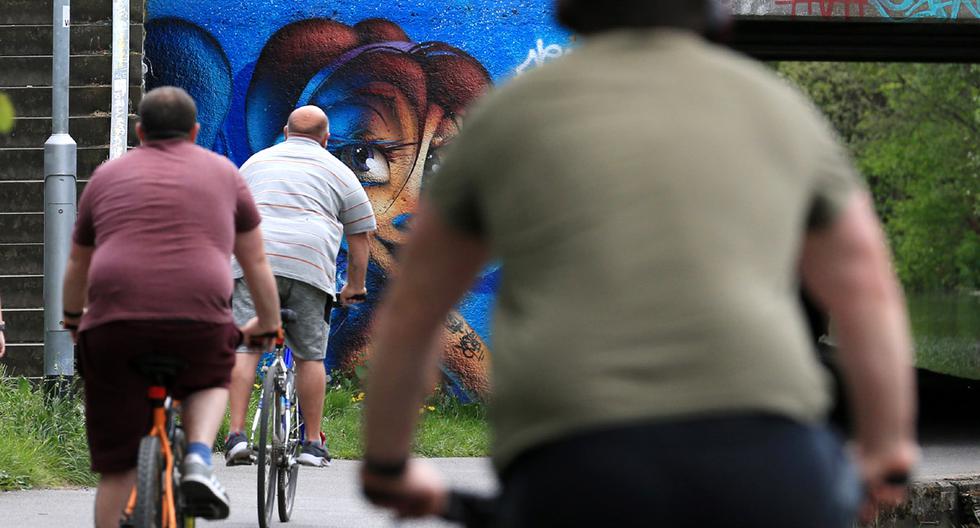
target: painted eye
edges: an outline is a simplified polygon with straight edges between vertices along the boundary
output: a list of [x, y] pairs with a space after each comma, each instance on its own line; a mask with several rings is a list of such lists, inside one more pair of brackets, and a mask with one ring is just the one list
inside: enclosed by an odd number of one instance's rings
[[379, 148], [365, 144], [357, 144], [344, 147], [339, 154], [340, 160], [352, 170], [363, 184], [370, 185], [381, 185], [389, 182], [390, 176], [389, 162], [384, 152]]

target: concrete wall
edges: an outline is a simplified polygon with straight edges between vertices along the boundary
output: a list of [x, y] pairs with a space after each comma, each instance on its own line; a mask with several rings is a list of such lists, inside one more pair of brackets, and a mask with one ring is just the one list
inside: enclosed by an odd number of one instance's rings
[[[0, 135], [0, 293], [7, 326], [8, 357], [0, 362], [16, 373], [40, 376], [43, 364], [42, 264], [43, 220], [43, 145], [51, 132], [52, 0], [4, 0], [0, 9], [0, 91], [4, 91], [15, 108], [16, 120], [9, 134]], [[74, 0], [72, 4], [70, 99], [70, 132], [78, 144], [78, 165], [79, 187], [83, 187], [93, 169], [108, 156], [111, 60], [111, 0]], [[133, 0], [131, 14], [131, 106], [137, 102], [141, 93], [142, 71], [141, 67], [143, 0]]]

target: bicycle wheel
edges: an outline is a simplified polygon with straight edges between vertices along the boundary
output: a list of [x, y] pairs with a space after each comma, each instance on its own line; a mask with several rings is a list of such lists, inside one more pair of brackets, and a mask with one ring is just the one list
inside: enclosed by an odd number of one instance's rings
[[257, 454], [258, 476], [257, 482], [258, 516], [260, 528], [266, 528], [271, 524], [277, 486], [278, 458], [275, 453], [274, 445], [276, 434], [277, 423], [275, 386], [278, 373], [278, 365], [274, 363], [266, 373], [263, 385], [260, 403], [259, 435], [257, 447]]
[[[288, 409], [282, 410], [281, 419], [286, 434], [283, 443], [282, 465], [279, 470], [277, 491], [278, 499], [278, 511], [280, 521], [286, 522], [290, 519], [293, 509], [297, 486], [298, 472], [299, 467], [296, 461], [302, 448], [302, 443], [298, 405], [295, 383], [295, 373], [289, 369], [286, 380], [286, 398], [289, 403]], [[281, 406], [277, 404], [277, 409]]]
[[139, 528], [159, 528], [162, 523], [162, 491], [161, 491], [163, 463], [160, 440], [154, 436], [146, 436], [140, 441], [138, 453], [137, 482], [137, 501], [131, 520], [134, 527]]

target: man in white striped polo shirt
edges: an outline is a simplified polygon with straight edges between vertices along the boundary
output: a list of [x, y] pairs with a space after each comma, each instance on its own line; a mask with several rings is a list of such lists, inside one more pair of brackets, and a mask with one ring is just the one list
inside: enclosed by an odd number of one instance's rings
[[[261, 214], [265, 248], [276, 279], [282, 306], [294, 310], [300, 318], [286, 328], [286, 342], [297, 361], [297, 388], [306, 426], [306, 436], [299, 463], [311, 466], [327, 465], [329, 456], [320, 438], [320, 425], [326, 381], [324, 364], [329, 326], [327, 318], [335, 291], [337, 257], [342, 237], [346, 236], [348, 247], [347, 282], [337, 297], [345, 305], [360, 302], [366, 293], [365, 279], [369, 252], [369, 236], [376, 228], [375, 217], [368, 197], [354, 173], [325, 149], [329, 134], [328, 118], [319, 107], [305, 105], [292, 113], [284, 130], [286, 141], [254, 154], [243, 166], [241, 172], [249, 186]], [[246, 437], [243, 433], [245, 417], [259, 356], [241, 349], [237, 357], [230, 390], [231, 425], [226, 444], [226, 461], [231, 464], [248, 462], [249, 451]], [[233, 313], [237, 321], [246, 321], [253, 316], [254, 309], [239, 266], [234, 262], [235, 282]]]

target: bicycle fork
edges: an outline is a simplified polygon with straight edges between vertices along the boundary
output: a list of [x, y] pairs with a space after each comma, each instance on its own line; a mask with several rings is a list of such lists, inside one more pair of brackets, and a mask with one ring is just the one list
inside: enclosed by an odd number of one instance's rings
[[[151, 386], [148, 390], [148, 396], [153, 406], [153, 424], [148, 436], [155, 436], [159, 439], [164, 458], [165, 474], [169, 477], [164, 479], [164, 484], [162, 498], [163, 503], [161, 524], [162, 528], [178, 528], [176, 516], [175, 499], [173, 487], [173, 477], [174, 461], [170, 441], [166, 431], [167, 419], [167, 406], [166, 401], [168, 397], [165, 388], [160, 386]], [[134, 485], [129, 498], [124, 513], [126, 518], [130, 518], [135, 510], [137, 499], [137, 489]]]

